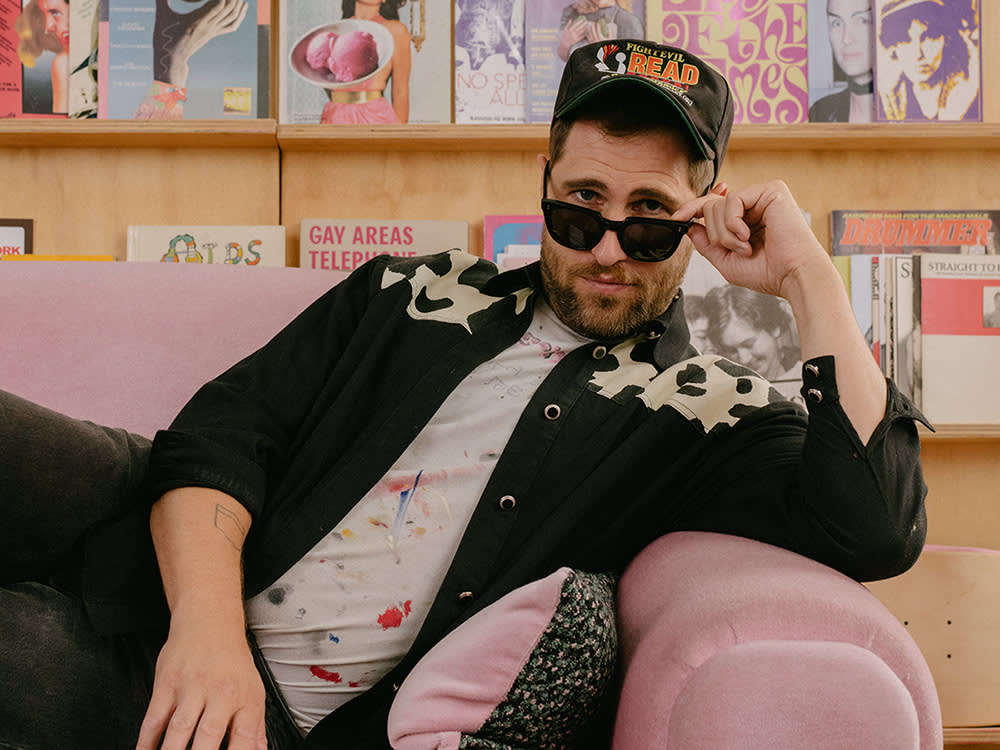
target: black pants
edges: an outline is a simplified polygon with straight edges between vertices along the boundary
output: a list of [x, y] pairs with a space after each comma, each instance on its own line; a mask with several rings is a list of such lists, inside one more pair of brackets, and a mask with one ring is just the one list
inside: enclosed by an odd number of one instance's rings
[[[110, 636], [98, 634], [91, 625], [77, 596], [52, 583], [26, 582], [0, 586], [0, 750], [134, 750], [140, 726], [151, 695], [156, 657], [165, 639], [165, 632], [144, 632]], [[254, 642], [250, 643], [267, 688], [267, 734], [269, 750], [294, 750], [302, 740], [286, 711]]]

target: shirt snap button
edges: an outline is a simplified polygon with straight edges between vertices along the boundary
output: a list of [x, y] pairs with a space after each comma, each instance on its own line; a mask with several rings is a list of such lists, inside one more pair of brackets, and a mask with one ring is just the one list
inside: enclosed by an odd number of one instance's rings
[[472, 599], [474, 595], [471, 591], [464, 591], [459, 593], [457, 597], [459, 601], [466, 601]]
[[819, 367], [816, 364], [810, 363], [805, 365], [805, 368], [808, 373], [814, 377], [819, 377], [820, 373]]
[[606, 346], [602, 345], [597, 345], [592, 351], [592, 356], [595, 360], [599, 360], [604, 358], [607, 354], [607, 350]]
[[813, 388], [807, 390], [807, 396], [814, 402], [818, 404], [822, 402], [823, 398], [823, 394], [820, 390]]
[[545, 407], [544, 412], [546, 419], [553, 421], [557, 420], [561, 414], [561, 408], [556, 404], [550, 404]]
[[512, 495], [506, 495], [501, 497], [499, 501], [499, 505], [502, 510], [508, 511], [513, 509], [516, 505], [516, 500]]

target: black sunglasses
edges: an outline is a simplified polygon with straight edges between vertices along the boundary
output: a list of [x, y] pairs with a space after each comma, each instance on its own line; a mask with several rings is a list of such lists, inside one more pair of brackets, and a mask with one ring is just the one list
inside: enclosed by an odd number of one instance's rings
[[621, 248], [628, 257], [641, 262], [659, 262], [671, 257], [694, 222], [638, 217], [628, 217], [621, 221], [608, 220], [596, 211], [569, 203], [547, 198], [547, 185], [550, 175], [550, 162], [546, 162], [543, 179], [543, 195], [541, 206], [546, 228], [554, 240], [563, 246], [580, 251], [591, 251], [609, 230], [616, 233]]

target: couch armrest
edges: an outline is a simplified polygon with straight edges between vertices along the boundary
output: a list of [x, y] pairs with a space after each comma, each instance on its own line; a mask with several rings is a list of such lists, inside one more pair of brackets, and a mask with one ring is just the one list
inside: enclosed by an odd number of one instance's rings
[[[942, 746], [941, 714], [932, 677], [920, 650], [901, 623], [864, 586], [822, 564], [783, 549], [739, 537], [703, 532], [676, 532], [655, 541], [634, 560], [622, 578], [618, 594], [619, 628], [623, 654], [623, 681], [615, 731], [614, 749], [738, 746], [724, 743], [722, 736], [699, 744], [691, 735], [700, 721], [701, 731], [713, 724], [717, 731], [732, 729], [741, 707], [762, 711], [779, 708], [780, 694], [790, 696], [784, 707], [793, 713], [804, 711], [803, 697], [815, 708], [829, 708], [841, 727], [866, 723], [903, 737], [899, 724], [917, 718], [920, 748], [936, 750]], [[740, 748], [781, 747], [782, 717], [775, 711], [741, 727]], [[822, 732], [830, 730], [802, 720], [802, 731]], [[714, 706], [704, 697], [722, 692], [724, 698]], [[912, 698], [912, 708], [898, 704], [899, 694]], [[860, 747], [835, 736], [839, 747]], [[881, 692], [865, 693], [882, 684]], [[826, 747], [812, 742], [798, 746]], [[726, 716], [706, 716], [714, 710]], [[692, 722], [693, 710], [702, 711]]]

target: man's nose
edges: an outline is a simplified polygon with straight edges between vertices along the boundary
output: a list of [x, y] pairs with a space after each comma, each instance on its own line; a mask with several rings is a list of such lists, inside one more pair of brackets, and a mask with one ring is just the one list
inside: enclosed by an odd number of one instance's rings
[[616, 232], [609, 229], [604, 234], [600, 241], [591, 251], [592, 255], [598, 263], [604, 266], [611, 266], [628, 258], [622, 249]]

